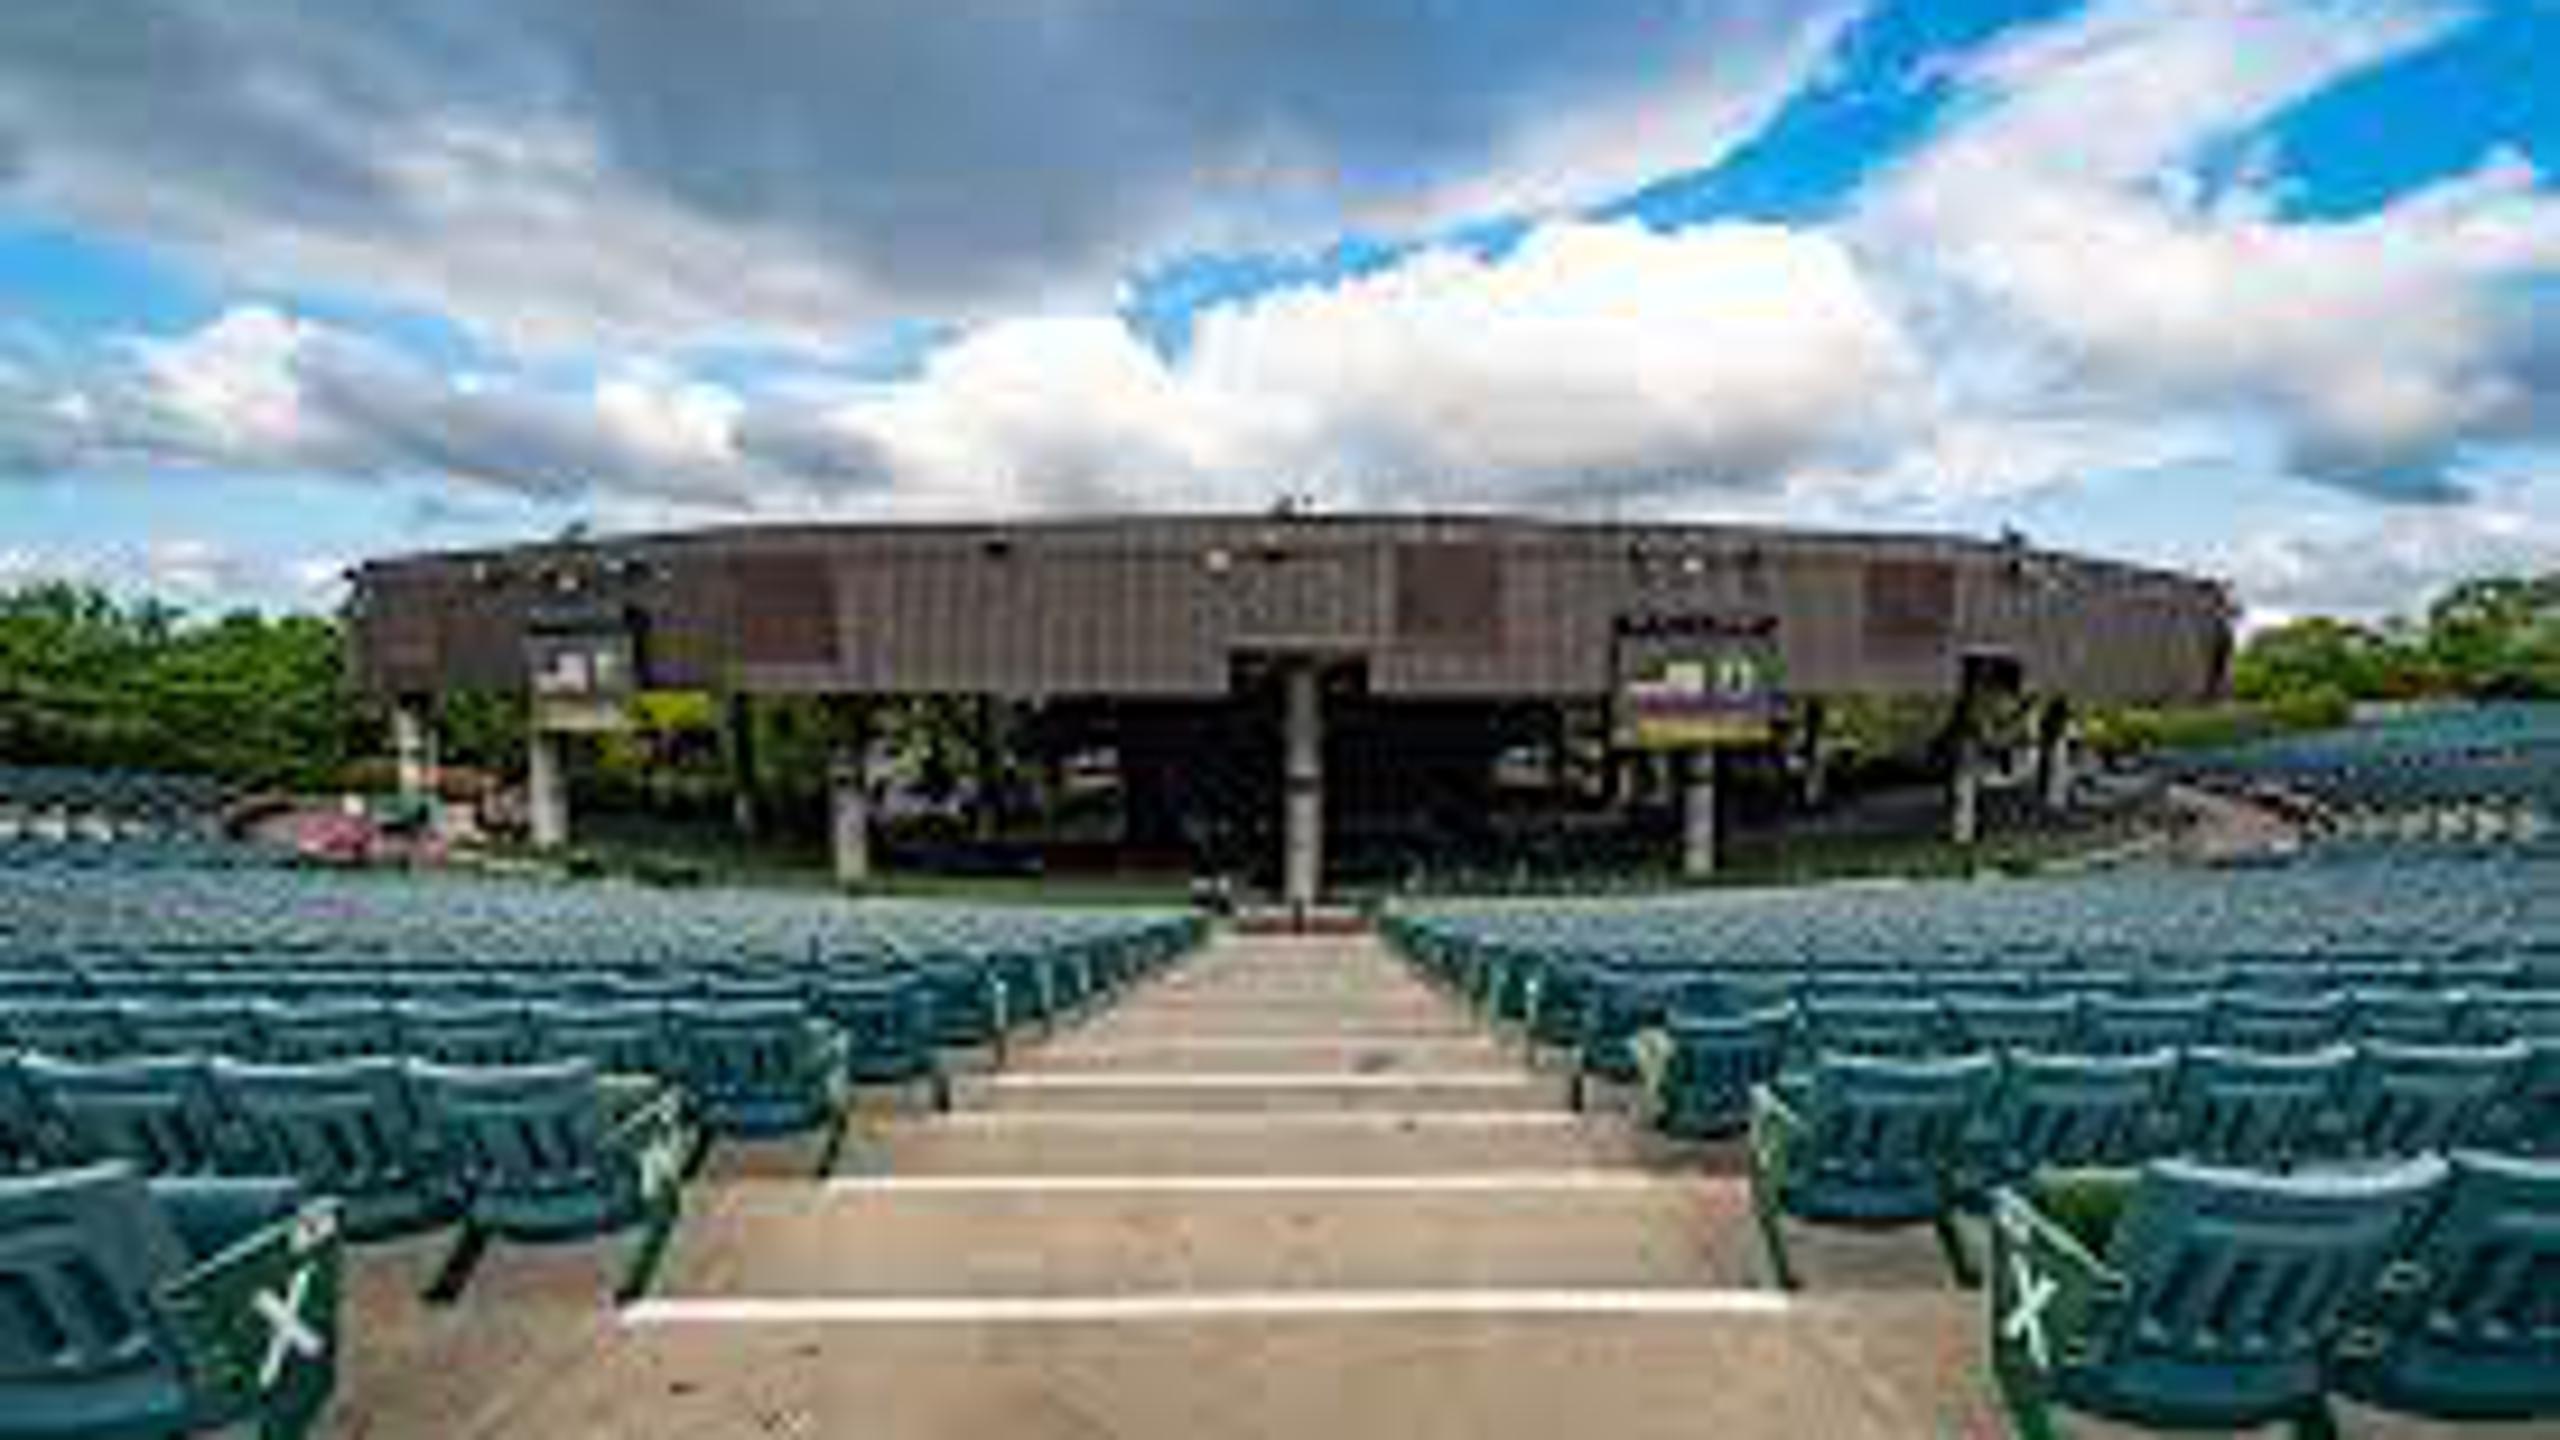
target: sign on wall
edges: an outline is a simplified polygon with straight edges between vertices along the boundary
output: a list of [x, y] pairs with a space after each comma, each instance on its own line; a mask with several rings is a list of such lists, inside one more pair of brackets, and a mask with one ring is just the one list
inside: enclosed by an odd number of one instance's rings
[[544, 730], [594, 733], [625, 728], [642, 683], [638, 642], [630, 616], [618, 609], [582, 610], [536, 615], [529, 624], [526, 639], [528, 677], [537, 725]]
[[1773, 617], [1677, 616], [1621, 617], [1615, 639], [1617, 743], [1635, 749], [1668, 750], [1765, 744], [1775, 735], [1784, 692], [1783, 666]]

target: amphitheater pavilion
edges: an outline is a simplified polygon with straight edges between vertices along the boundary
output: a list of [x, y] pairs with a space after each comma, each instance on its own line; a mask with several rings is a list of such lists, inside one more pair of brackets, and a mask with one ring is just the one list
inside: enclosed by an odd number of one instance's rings
[[2044, 785], [2066, 786], [2074, 706], [2193, 701], [2220, 693], [2231, 648], [2232, 604], [2216, 583], [1999, 540], [1664, 524], [1574, 523], [1523, 517], [1280, 514], [915, 525], [814, 525], [716, 529], [376, 559], [354, 576], [354, 661], [364, 687], [392, 706], [405, 783], [419, 785], [433, 762], [437, 697], [468, 688], [530, 695], [529, 821], [537, 845], [558, 846], [571, 834], [564, 745], [614, 724], [640, 690], [695, 689], [725, 696], [733, 733], [759, 696], [824, 696], [837, 723], [831, 829], [838, 876], [858, 882], [873, 868], [867, 704], [896, 697], [957, 696], [1038, 708], [1116, 753], [1134, 843], [1238, 806], [1257, 813], [1283, 900], [1304, 906], [1325, 889], [1327, 832], [1348, 812], [1414, 809], [1453, 792], [1467, 805], [1507, 748], [1599, 732], [1613, 757], [1666, 753], [1681, 796], [1683, 866], [1695, 874], [1716, 863], [1718, 747], [1786, 744], [1818, 758], [1824, 701], [1841, 696], [1919, 696], [1946, 701], [1954, 755], [1949, 824], [1960, 842], [1972, 838], [1980, 779], [1965, 734], [1973, 701], [1997, 692], [2032, 704]]

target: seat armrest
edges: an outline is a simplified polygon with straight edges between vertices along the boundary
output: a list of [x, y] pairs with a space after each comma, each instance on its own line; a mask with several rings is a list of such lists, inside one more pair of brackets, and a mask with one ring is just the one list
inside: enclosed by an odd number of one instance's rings
[[1630, 1048], [1639, 1074], [1641, 1089], [1653, 1115], [1662, 1114], [1668, 1102], [1667, 1085], [1678, 1045], [1665, 1027], [1655, 1026], [1643, 1029], [1630, 1040]]
[[1752, 1088], [1748, 1137], [1751, 1172], [1755, 1187], [1773, 1198], [1783, 1193], [1797, 1154], [1810, 1134], [1800, 1114], [1783, 1099], [1773, 1085], [1757, 1085]]
[[2018, 1190], [2003, 1187], [1993, 1197], [1993, 1265], [1989, 1317], [1995, 1365], [2012, 1380], [2043, 1388], [2054, 1373], [2099, 1362], [2127, 1292], [2126, 1280], [2082, 1243], [2081, 1239]]
[[276, 1222], [262, 1226], [160, 1287], [160, 1309], [201, 1410], [232, 1417], [254, 1412], [265, 1417], [265, 1435], [301, 1435], [313, 1423], [335, 1387], [343, 1241], [338, 1206], [326, 1200], [303, 1205]]
[[652, 1099], [620, 1117], [602, 1136], [602, 1148], [631, 1166], [642, 1201], [653, 1204], [672, 1199], [680, 1187], [694, 1149], [693, 1127], [682, 1092], [667, 1087]]

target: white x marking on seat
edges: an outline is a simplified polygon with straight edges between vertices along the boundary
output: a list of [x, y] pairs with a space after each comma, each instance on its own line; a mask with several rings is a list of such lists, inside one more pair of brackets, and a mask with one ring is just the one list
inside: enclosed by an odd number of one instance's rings
[[2004, 1339], [2023, 1344], [2035, 1368], [2040, 1371], [2050, 1370], [2051, 1364], [2045, 1314], [2061, 1288], [2057, 1280], [2037, 1273], [2025, 1255], [2013, 1253], [2010, 1257], [2015, 1304], [2002, 1322], [2001, 1332]]
[[681, 1179], [685, 1161], [686, 1137], [680, 1128], [669, 1127], [644, 1148], [639, 1157], [640, 1186], [643, 1197], [654, 1200]]
[[259, 1390], [273, 1389], [289, 1360], [298, 1355], [318, 1361], [326, 1354], [326, 1345], [321, 1335], [302, 1317], [316, 1266], [305, 1265], [297, 1269], [282, 1295], [272, 1290], [259, 1290], [252, 1295], [252, 1306], [269, 1327], [268, 1345], [259, 1370]]

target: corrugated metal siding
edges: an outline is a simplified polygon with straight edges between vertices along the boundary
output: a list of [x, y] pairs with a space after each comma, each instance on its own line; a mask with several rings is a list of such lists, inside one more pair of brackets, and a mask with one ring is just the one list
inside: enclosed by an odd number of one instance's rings
[[[1791, 688], [1804, 693], [1947, 693], [1965, 648], [2017, 654], [2033, 688], [2101, 700], [2177, 698], [2210, 692], [2228, 625], [2220, 592], [2205, 584], [2121, 566], [1930, 537], [1856, 537], [1687, 526], [1579, 526], [1490, 519], [1280, 519], [1226, 518], [963, 527], [822, 527], [662, 536], [596, 547], [642, 559], [599, 582], [646, 617], [651, 683], [783, 691], [1159, 697], [1224, 694], [1236, 654], [1292, 649], [1364, 657], [1372, 694], [1418, 698], [1595, 697], [1608, 690], [1608, 635], [1622, 614], [1774, 615]], [[360, 673], [377, 690], [522, 683], [521, 617], [557, 552], [531, 550], [378, 563], [361, 574]]]

